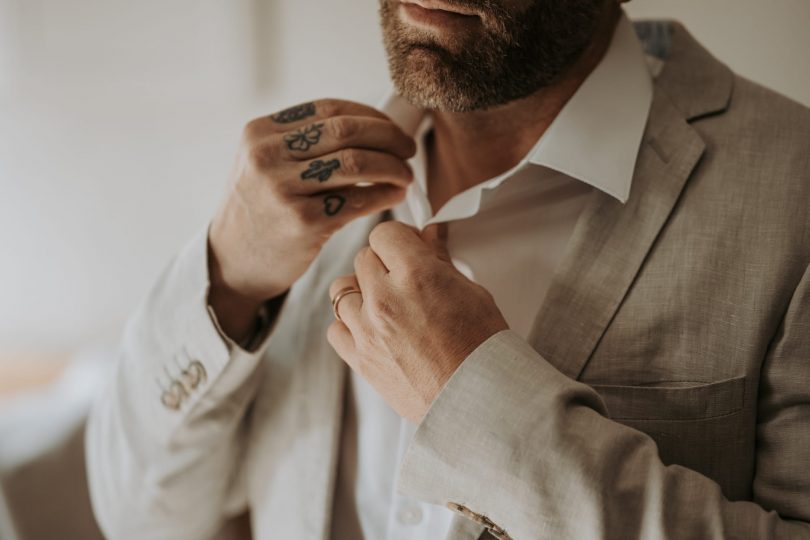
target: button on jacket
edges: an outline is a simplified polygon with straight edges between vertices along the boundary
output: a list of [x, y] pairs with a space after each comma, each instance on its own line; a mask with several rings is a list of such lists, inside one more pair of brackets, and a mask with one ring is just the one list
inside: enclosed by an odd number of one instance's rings
[[[635, 25], [647, 51], [661, 63], [626, 202], [596, 188], [590, 192], [542, 299], [525, 298], [536, 309], [527, 336], [508, 329], [491, 336], [466, 358], [435, 400], [407, 446], [397, 480], [398, 493], [409, 499], [454, 510], [447, 539], [513, 538], [801, 538], [810, 536], [810, 193], [810, 111], [729, 71], [675, 22], [648, 22]], [[327, 292], [333, 278], [352, 272], [352, 260], [381, 216], [370, 216], [347, 225], [329, 240], [311, 268], [291, 289], [259, 354], [251, 354], [222, 339], [207, 309], [206, 236], [202, 230], [172, 262], [128, 324], [112, 380], [91, 413], [86, 438], [91, 501], [103, 530], [111, 538], [209, 539], [248, 510], [254, 538], [328, 539], [338, 467], [347, 368], [324, 338], [332, 319]], [[162, 393], [196, 360], [206, 373], [175, 409], [163, 403]]]

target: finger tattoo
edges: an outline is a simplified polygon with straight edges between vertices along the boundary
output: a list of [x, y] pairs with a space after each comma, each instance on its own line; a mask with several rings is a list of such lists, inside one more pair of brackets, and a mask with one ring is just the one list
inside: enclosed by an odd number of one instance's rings
[[324, 124], [322, 123], [316, 123], [288, 134], [283, 137], [289, 150], [296, 151], [306, 151], [320, 141]]
[[305, 180], [317, 178], [319, 182], [325, 182], [330, 178], [334, 171], [340, 167], [340, 162], [336, 159], [328, 161], [316, 160], [310, 163], [308, 169], [302, 172], [300, 176], [302, 180]]
[[278, 113], [271, 116], [272, 120], [277, 123], [284, 124], [295, 122], [311, 116], [315, 116], [315, 103], [309, 102], [288, 108]]
[[331, 194], [324, 197], [324, 208], [326, 215], [333, 216], [339, 212], [346, 202], [346, 198], [340, 195]]

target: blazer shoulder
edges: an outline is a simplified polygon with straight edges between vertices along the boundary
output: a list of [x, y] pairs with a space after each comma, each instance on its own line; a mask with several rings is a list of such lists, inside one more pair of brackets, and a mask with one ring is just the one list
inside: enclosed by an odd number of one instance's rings
[[707, 157], [712, 164], [734, 172], [735, 183], [740, 187], [748, 186], [760, 189], [765, 181], [774, 195], [779, 193], [802, 199], [805, 206], [810, 205], [810, 108], [805, 106], [762, 85], [735, 74], [733, 88], [727, 107], [723, 112], [691, 122], [707, 145]]
[[[716, 117], [716, 127], [724, 127], [724, 132], [733, 137], [741, 148], [755, 153], [761, 158], [793, 156], [805, 158], [804, 165], [810, 152], [810, 108], [803, 105], [773, 90], [735, 73], [733, 89], [726, 112]], [[806, 178], [810, 173], [810, 168], [805, 166], [794, 169], [794, 173], [803, 173]]]
[[706, 200], [724, 200], [726, 209], [739, 205], [739, 211], [731, 213], [740, 224], [744, 223], [759, 230], [776, 227], [781, 231], [781, 240], [795, 252], [810, 253], [810, 169], [810, 109], [762, 85], [735, 74], [727, 108], [712, 115], [694, 120], [691, 125], [700, 135], [706, 146], [694, 183]]

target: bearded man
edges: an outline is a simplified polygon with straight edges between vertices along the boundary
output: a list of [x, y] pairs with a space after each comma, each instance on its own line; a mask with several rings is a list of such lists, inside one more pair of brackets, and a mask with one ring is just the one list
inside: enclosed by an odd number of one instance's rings
[[395, 91], [379, 109], [333, 98], [302, 104], [248, 123], [227, 197], [211, 223], [176, 257], [128, 325], [112, 381], [92, 412], [86, 439], [92, 500], [100, 525], [110, 538], [197, 539], [233, 535], [300, 540], [690, 538], [810, 538], [810, 111], [730, 72], [674, 22], [629, 23], [617, 0], [380, 0], [381, 18]]

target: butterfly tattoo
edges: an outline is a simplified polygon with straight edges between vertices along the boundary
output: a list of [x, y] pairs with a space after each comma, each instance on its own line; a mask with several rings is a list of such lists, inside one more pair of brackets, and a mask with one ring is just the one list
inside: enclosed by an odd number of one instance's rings
[[285, 135], [284, 140], [289, 150], [294, 151], [306, 151], [319, 142], [322, 134], [324, 123], [316, 123], [289, 134]]

